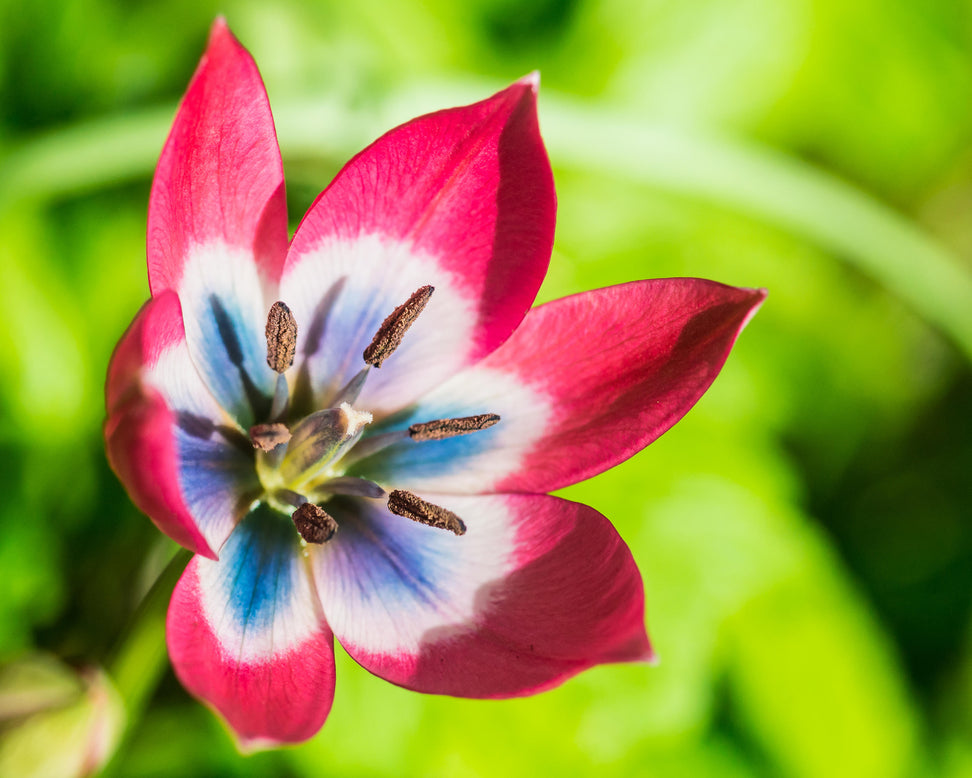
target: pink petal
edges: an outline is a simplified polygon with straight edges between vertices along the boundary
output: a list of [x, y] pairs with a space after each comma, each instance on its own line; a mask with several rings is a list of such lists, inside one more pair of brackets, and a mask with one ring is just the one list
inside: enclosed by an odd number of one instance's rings
[[295, 234], [281, 284], [281, 294], [303, 327], [299, 349], [306, 356], [311, 386], [324, 388], [321, 403], [363, 366], [360, 356], [384, 318], [421, 285], [433, 284], [436, 293], [397, 353], [368, 379], [363, 399], [374, 407], [400, 407], [460, 368], [493, 351], [513, 330], [533, 302], [549, 261], [555, 221], [555, 199], [552, 176], [537, 124], [535, 79], [524, 79], [483, 102], [420, 117], [386, 134], [350, 162], [312, 206]]
[[229, 442], [246, 438], [216, 402], [202, 382], [189, 355], [178, 297], [171, 291], [163, 291], [145, 305], [119, 343], [109, 366], [106, 390], [107, 401], [106, 440], [109, 461], [138, 507], [169, 537], [197, 553], [213, 558], [248, 502], [257, 487], [252, 452]]
[[269, 408], [276, 376], [265, 364], [264, 326], [271, 301], [264, 298], [264, 288], [273, 289], [279, 279], [287, 249], [287, 219], [282, 164], [267, 96], [254, 61], [229, 31], [223, 19], [215, 21], [208, 47], [183, 99], [158, 164], [150, 198], [148, 225], [148, 271], [153, 296], [172, 288], [180, 294], [191, 355], [217, 400], [247, 428]]
[[461, 537], [396, 516], [374, 502], [332, 500], [328, 505], [340, 528], [330, 543], [314, 549], [315, 578], [327, 618], [342, 645], [364, 667], [394, 683], [423, 692], [491, 698], [530, 694], [558, 684], [583, 669], [605, 662], [646, 660], [653, 656], [644, 629], [644, 601], [641, 577], [627, 547], [607, 520], [590, 507], [543, 495], [498, 495], [475, 497], [422, 495], [427, 499], [454, 511], [464, 520], [468, 531]]
[[175, 588], [167, 618], [167, 642], [174, 670], [186, 689], [213, 707], [225, 719], [248, 748], [305, 741], [321, 728], [330, 710], [334, 689], [333, 641], [303, 563], [295, 531], [289, 519], [260, 506], [249, 516], [228, 539], [218, 562], [194, 557]]
[[416, 407], [368, 430], [374, 434], [434, 419], [496, 412], [502, 420], [489, 430], [444, 440], [416, 443], [407, 439], [356, 465], [354, 472], [388, 485], [462, 493], [551, 491], [591, 477], [627, 459], [664, 433], [697, 402], [721, 369], [738, 334], [765, 299], [765, 291], [737, 288], [699, 279], [661, 279], [626, 284], [579, 294], [543, 305], [530, 312], [510, 339], [489, 357], [429, 394]]
[[256, 65], [221, 18], [214, 23], [207, 48], [181, 104], [157, 168], [150, 199], [148, 229], [148, 265], [152, 293], [181, 286], [187, 263], [195, 247], [216, 244], [242, 249], [257, 262], [265, 278], [277, 280], [287, 248], [287, 224], [283, 170], [268, 100]]

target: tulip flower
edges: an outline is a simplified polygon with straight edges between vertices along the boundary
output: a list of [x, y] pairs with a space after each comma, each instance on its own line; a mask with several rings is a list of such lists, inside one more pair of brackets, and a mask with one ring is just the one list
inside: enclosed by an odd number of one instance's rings
[[599, 663], [650, 660], [642, 581], [632, 555], [609, 521], [592, 508], [546, 494], [602, 472], [644, 448], [687, 412], [712, 382], [765, 292], [687, 278], [639, 281], [576, 295], [531, 309], [552, 253], [556, 204], [552, 174], [537, 124], [537, 78], [530, 76], [481, 102], [420, 117], [387, 133], [351, 160], [313, 204], [289, 239], [282, 164], [266, 92], [252, 58], [218, 19], [162, 152], [150, 196], [147, 249], [151, 296], [121, 340], [108, 370], [106, 436], [109, 461], [136, 503], [165, 534], [195, 553], [175, 589], [167, 617], [168, 649], [176, 674], [189, 691], [217, 710], [248, 747], [297, 742], [312, 736], [327, 718], [334, 690], [334, 636], [361, 666], [397, 685], [427, 693], [495, 699], [537, 693]]

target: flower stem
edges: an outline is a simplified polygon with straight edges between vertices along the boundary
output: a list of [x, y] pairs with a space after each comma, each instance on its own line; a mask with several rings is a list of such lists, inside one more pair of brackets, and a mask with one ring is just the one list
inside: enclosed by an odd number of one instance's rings
[[142, 600], [107, 664], [107, 670], [124, 703], [126, 714], [126, 734], [130, 733], [134, 723], [139, 720], [146, 704], [165, 670], [166, 662], [165, 622], [168, 603], [174, 586], [192, 555], [188, 550], [178, 548]]

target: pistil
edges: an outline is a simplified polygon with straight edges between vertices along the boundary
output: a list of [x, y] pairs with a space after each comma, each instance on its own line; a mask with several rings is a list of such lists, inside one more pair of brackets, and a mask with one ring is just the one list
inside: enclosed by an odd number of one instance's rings
[[454, 513], [442, 507], [423, 500], [413, 493], [403, 490], [395, 490], [390, 493], [388, 501], [388, 508], [391, 512], [425, 525], [448, 530], [459, 536], [466, 532], [466, 527], [463, 521]]
[[266, 452], [270, 452], [278, 446], [287, 443], [291, 438], [291, 433], [287, 427], [281, 423], [269, 423], [265, 424], [257, 424], [250, 428], [249, 433], [250, 439], [254, 447]]
[[279, 468], [284, 482], [301, 486], [317, 478], [330, 463], [338, 461], [359, 439], [366, 425], [372, 421], [372, 414], [355, 409], [347, 403], [342, 403], [339, 407], [316, 412], [307, 417], [296, 425], [285, 456]]

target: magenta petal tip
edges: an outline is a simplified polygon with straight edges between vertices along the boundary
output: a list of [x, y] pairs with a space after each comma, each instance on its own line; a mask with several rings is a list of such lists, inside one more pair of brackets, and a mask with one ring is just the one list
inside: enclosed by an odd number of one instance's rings
[[608, 662], [629, 663], [640, 663], [654, 666], [659, 663], [658, 656], [645, 630], [641, 630], [628, 640], [622, 643], [604, 659]]
[[634, 657], [631, 661], [637, 663], [642, 663], [653, 667], [660, 665], [661, 661], [660, 657], [651, 644], [646, 635], [644, 648], [638, 656]]
[[744, 288], [753, 294], [754, 301], [751, 308], [743, 319], [739, 329], [740, 333], [744, 329], [759, 310], [768, 296], [768, 290], [764, 288]]
[[538, 92], [540, 84], [540, 70], [534, 70], [519, 79], [514, 83], [529, 86], [535, 94]]
[[219, 15], [214, 20], [210, 28], [207, 43], [207, 52], [211, 51], [216, 46], [223, 40], [227, 40], [240, 45], [228, 26], [225, 16]]

